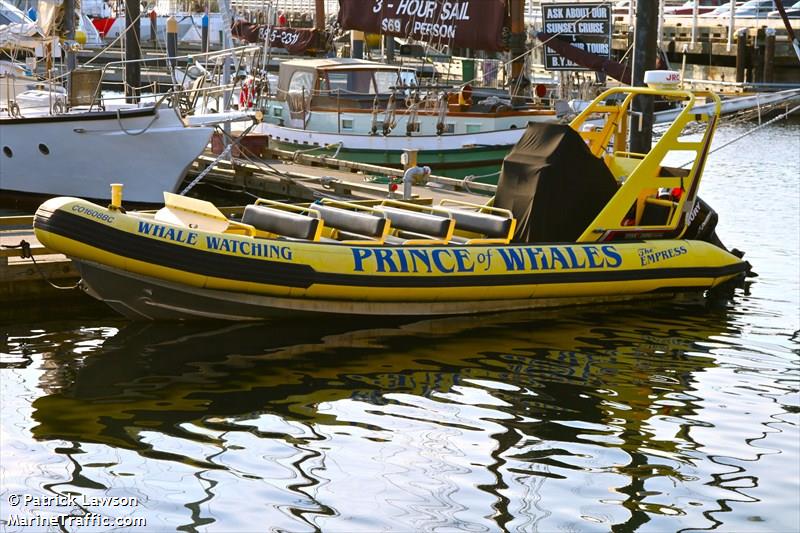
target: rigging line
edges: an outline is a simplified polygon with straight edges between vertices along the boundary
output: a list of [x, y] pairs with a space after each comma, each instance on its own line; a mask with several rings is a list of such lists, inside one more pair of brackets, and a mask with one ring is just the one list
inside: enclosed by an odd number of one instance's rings
[[[256, 161], [248, 157], [247, 154], [250, 153], [255, 156], [246, 146], [242, 145], [240, 148], [240, 153], [245, 156], [242, 158], [246, 159], [255, 166], [268, 169], [277, 175], [287, 178], [291, 178], [291, 175], [274, 167], [265, 161]], [[229, 135], [222, 129], [222, 135], [228, 138], [229, 142], [236, 139], [231, 135]], [[246, 134], [252, 127], [252, 126], [245, 131]], [[239, 137], [241, 139], [244, 134]]]
[[122, 32], [107, 46], [93, 57], [83, 63], [83, 67], [84, 66], [91, 64], [94, 60], [98, 59], [101, 55], [117, 43], [121, 39], [127, 34], [128, 29], [132, 27], [134, 24], [138, 23], [141, 17], [141, 11], [138, 16], [131, 23], [127, 25], [123, 32]]
[[[796, 111], [800, 110], [800, 104], [791, 109], [781, 114], [768, 121], [763, 123], [717, 147], [710, 151], [707, 155], [710, 155], [722, 149], [767, 126], [779, 120], [787, 117]], [[692, 160], [680, 165], [679, 169], [695, 162]]]
[[159, 117], [159, 112], [157, 108], [153, 117], [150, 121], [144, 128], [137, 132], [128, 131], [123, 125], [121, 120], [120, 111], [118, 108], [116, 111], [116, 119], [118, 123], [120, 130], [127, 135], [132, 136], [137, 136], [142, 134], [149, 130], [155, 122]]
[[234, 146], [239, 144], [244, 139], [245, 135], [251, 131], [256, 124], [255, 122], [246, 129], [238, 139], [234, 139], [233, 142], [230, 142], [214, 161], [208, 166], [191, 182], [179, 193], [182, 197], [185, 195], [205, 177], [214, 167], [217, 163], [228, 156], [231, 152]]
[[[535, 42], [532, 47], [516, 57], [512, 58], [507, 61], [502, 62], [504, 69], [509, 69], [513, 62], [523, 58], [525, 55], [532, 54], [533, 51], [545, 46], [549, 42], [566, 32], [562, 31], [551, 35], [549, 38], [541, 42]], [[575, 22], [579, 22], [591, 15], [588, 12], [587, 14], [575, 20]], [[464, 83], [464, 85], [470, 83], [476, 83], [477, 78]]]

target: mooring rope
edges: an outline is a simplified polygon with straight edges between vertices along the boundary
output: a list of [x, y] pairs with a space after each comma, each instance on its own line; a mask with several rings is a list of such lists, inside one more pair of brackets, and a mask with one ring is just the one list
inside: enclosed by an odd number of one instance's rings
[[46, 276], [39, 265], [36, 261], [35, 257], [31, 251], [31, 245], [27, 241], [23, 239], [16, 245], [2, 245], [2, 248], [11, 249], [20, 249], [20, 257], [23, 259], [31, 259], [32, 262], [38, 273], [42, 278], [46, 282], [54, 288], [60, 290], [72, 290], [78, 288], [80, 285], [80, 280], [71, 286], [60, 286], [54, 283], [50, 280]]
[[214, 167], [218, 162], [228, 157], [235, 145], [239, 145], [248, 133], [258, 124], [254, 122], [246, 129], [242, 133], [238, 138], [232, 138], [232, 140], [214, 160], [179, 193], [179, 195], [184, 196], [206, 176]]

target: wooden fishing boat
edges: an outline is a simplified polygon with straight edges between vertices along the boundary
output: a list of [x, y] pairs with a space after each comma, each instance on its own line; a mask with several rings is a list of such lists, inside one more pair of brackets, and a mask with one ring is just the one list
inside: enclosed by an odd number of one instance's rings
[[[738, 254], [727, 251], [713, 233], [717, 215], [696, 195], [718, 116], [719, 99], [714, 113], [694, 113], [695, 94], [685, 90], [610, 88], [569, 125], [531, 124], [504, 162], [496, 196], [490, 206], [448, 201], [436, 206], [406, 203], [391, 199], [369, 205], [327, 200], [299, 206], [262, 199], [246, 207], [241, 218], [229, 218], [208, 202], [165, 193], [165, 207], [157, 212], [125, 212], [118, 193], [107, 208], [67, 196], [50, 200], [38, 209], [33, 227], [40, 242], [71, 257], [82, 274], [85, 291], [129, 317], [155, 319], [195, 318], [256, 319], [280, 312], [370, 315], [447, 315], [672, 296], [684, 292], [702, 293], [746, 274], [750, 266]], [[686, 106], [648, 155], [626, 152], [628, 111], [632, 98], [640, 93], [686, 100]], [[677, 152], [695, 154], [688, 169], [667, 167], [665, 160]], [[689, 124], [706, 126], [700, 141], [688, 141], [679, 137]], [[586, 120], [605, 115], [604, 125], [595, 128]]]
[[[271, 147], [289, 151], [304, 150], [352, 161], [402, 168], [401, 157], [404, 150], [417, 150], [419, 163], [434, 167], [439, 175], [462, 178], [468, 175], [491, 175], [493, 184], [505, 155], [520, 138], [529, 122], [555, 121], [555, 110], [538, 105], [513, 106], [507, 94], [487, 89], [429, 87], [421, 86], [413, 69], [357, 59], [290, 59], [281, 63], [275, 99], [263, 105], [265, 119], [253, 131], [268, 136]], [[247, 108], [255, 104], [246, 91], [241, 104]]]

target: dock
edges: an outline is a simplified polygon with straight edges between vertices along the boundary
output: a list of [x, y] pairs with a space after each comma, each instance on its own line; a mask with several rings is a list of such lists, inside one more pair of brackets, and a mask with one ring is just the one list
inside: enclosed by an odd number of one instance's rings
[[[194, 163], [189, 172], [189, 180], [207, 171], [202, 181], [219, 187], [224, 190], [243, 192], [251, 195], [285, 199], [296, 202], [311, 201], [326, 197], [359, 201], [394, 199], [402, 199], [402, 180], [403, 170], [309, 154], [297, 154], [272, 148], [265, 159], [255, 160], [236, 158], [230, 161], [220, 161], [210, 152], [201, 155]], [[434, 175], [430, 175], [420, 182], [413, 185], [411, 199], [418, 202], [438, 204], [442, 199], [454, 199], [476, 203], [485, 203], [497, 188], [493, 185]], [[374, 180], [376, 176], [391, 176], [397, 189], [391, 190], [389, 181], [380, 184]]]
[[32, 229], [33, 216], [9, 216], [0, 218], [0, 302], [16, 302], [59, 299], [66, 297], [73, 297], [82, 293], [76, 290], [57, 290], [50, 283], [63, 287], [72, 287], [79, 279], [78, 273], [68, 258], [44, 247], [36, 238]]

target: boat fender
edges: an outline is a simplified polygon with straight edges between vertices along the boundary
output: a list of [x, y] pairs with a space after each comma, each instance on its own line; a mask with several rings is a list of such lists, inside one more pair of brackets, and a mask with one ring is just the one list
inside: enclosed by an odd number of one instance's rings
[[254, 84], [252, 76], [243, 81], [239, 97], [240, 108], [250, 108], [253, 104], [254, 88], [253, 84]]

